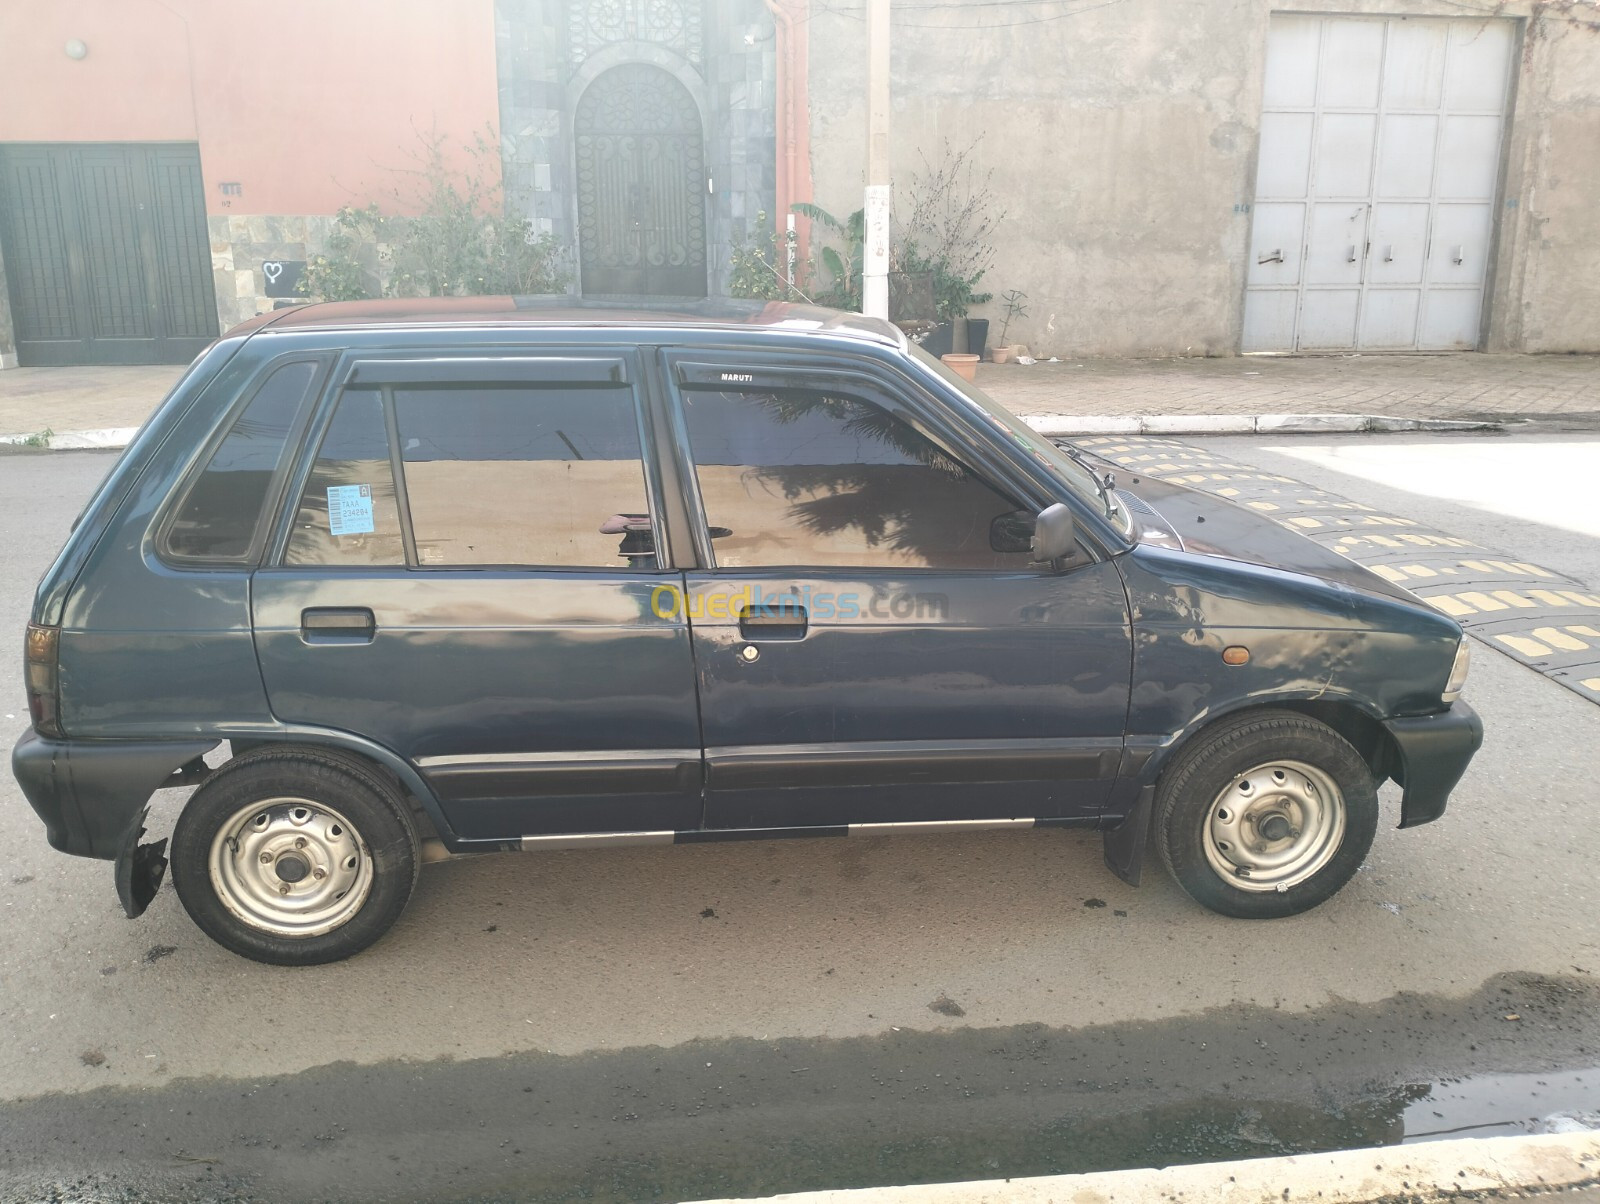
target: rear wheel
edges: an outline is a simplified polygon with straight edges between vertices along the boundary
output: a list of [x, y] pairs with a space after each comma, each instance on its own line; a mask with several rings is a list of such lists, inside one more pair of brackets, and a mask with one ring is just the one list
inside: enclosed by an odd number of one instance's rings
[[376, 770], [354, 757], [316, 748], [254, 751], [223, 767], [203, 784], [181, 813], [173, 835], [171, 860], [174, 885], [187, 912], [206, 933], [226, 947], [254, 960], [281, 965], [310, 965], [338, 960], [367, 948], [391, 926], [408, 901], [420, 864], [418, 841], [402, 797]]
[[1331, 897], [1353, 876], [1370, 849], [1379, 817], [1375, 780], [1357, 750], [1326, 725], [1291, 711], [1262, 711], [1221, 725], [1186, 748], [1161, 778], [1156, 800], [1155, 836], [1162, 860], [1178, 883], [1197, 901], [1218, 913], [1243, 918], [1273, 918], [1304, 912]]

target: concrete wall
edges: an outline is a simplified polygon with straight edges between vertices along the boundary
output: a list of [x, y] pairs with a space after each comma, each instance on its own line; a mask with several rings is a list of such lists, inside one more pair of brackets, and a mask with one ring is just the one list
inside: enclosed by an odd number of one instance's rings
[[[1031, 316], [1013, 326], [1011, 337], [1046, 355], [1226, 355], [1238, 352], [1268, 20], [1272, 10], [1461, 17], [1456, 0], [1286, 0], [1126, 0], [1047, 8], [956, 6], [897, 9], [893, 32], [894, 170], [899, 184], [945, 144], [979, 144], [975, 158], [1007, 212], [985, 289], [1026, 291]], [[1500, 251], [1491, 282], [1486, 350], [1600, 350], [1600, 241], [1593, 233], [1600, 183], [1600, 34], [1558, 15], [1571, 4], [1508, 0], [1494, 12], [1520, 21], [1525, 33], [1508, 147]], [[861, 205], [865, 140], [865, 28], [861, 0], [835, 0], [811, 8], [812, 157], [817, 201], [842, 216]], [[1575, 16], [1583, 23], [1600, 15], [1579, 3]], [[993, 303], [973, 316], [1001, 317]]]
[[1510, 129], [1499, 250], [1487, 349], [1539, 352], [1600, 351], [1600, 83], [1600, 9], [1573, 14], [1594, 23], [1590, 28], [1564, 19], [1555, 11], [1526, 20], [1515, 113]]

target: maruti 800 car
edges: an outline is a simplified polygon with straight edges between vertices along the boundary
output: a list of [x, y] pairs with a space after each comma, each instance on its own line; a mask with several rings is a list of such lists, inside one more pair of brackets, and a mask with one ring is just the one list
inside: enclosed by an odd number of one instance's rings
[[[282, 965], [328, 962], [365, 949], [395, 922], [430, 856], [638, 844], [1035, 827], [1100, 829], [1111, 869], [1136, 884], [1149, 847], [1194, 900], [1228, 917], [1287, 917], [1325, 901], [1353, 876], [1375, 838], [1382, 781], [1401, 783], [1400, 827], [1436, 820], [1481, 739], [1481, 722], [1461, 699], [1469, 648], [1458, 625], [1384, 580], [1238, 505], [1110, 466], [1041, 437], [882, 322], [808, 307], [722, 303], [676, 314], [537, 304], [506, 298], [328, 304], [281, 310], [237, 328], [200, 356], [112, 469], [39, 586], [25, 644], [31, 727], [13, 751], [14, 773], [58, 850], [114, 862], [116, 890], [130, 918], [146, 909], [169, 862], [178, 896], [200, 928], [237, 954]], [[167, 843], [142, 841], [153, 794], [193, 786]]]

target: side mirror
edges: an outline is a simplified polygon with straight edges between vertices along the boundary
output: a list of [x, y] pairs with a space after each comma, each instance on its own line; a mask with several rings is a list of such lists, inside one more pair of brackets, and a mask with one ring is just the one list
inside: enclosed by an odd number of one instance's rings
[[1073, 556], [1077, 547], [1077, 541], [1074, 517], [1069, 507], [1062, 503], [1055, 503], [1040, 512], [1036, 519], [1031, 551], [1033, 561], [1042, 563], [1058, 561]]
[[1036, 526], [1036, 515], [1030, 510], [1015, 510], [997, 516], [991, 521], [990, 536], [990, 546], [992, 551], [999, 553], [1024, 554], [1031, 553]]

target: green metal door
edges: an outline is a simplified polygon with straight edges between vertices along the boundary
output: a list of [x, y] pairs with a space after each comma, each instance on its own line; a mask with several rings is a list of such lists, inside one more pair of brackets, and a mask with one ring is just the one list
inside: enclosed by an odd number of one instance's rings
[[586, 296], [618, 297], [645, 296], [705, 297], [707, 290], [703, 134], [697, 106], [685, 87], [664, 69], [638, 62], [613, 68], [598, 76], [579, 99], [575, 121], [581, 287]]
[[185, 363], [218, 334], [197, 147], [179, 144], [11, 144], [0, 148], [0, 237], [20, 365]]

